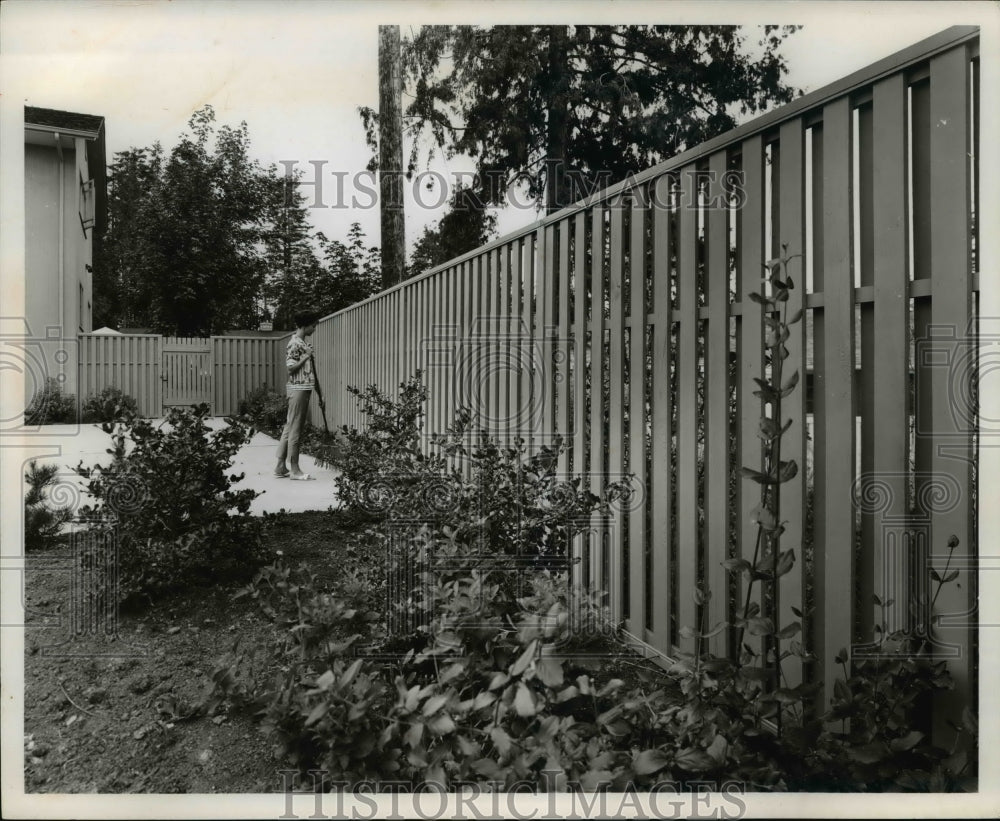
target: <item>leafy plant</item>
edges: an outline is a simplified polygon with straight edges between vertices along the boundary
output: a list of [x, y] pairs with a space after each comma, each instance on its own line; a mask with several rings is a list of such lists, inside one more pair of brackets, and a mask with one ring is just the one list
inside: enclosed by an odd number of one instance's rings
[[65, 524], [73, 519], [75, 513], [70, 506], [53, 506], [50, 495], [52, 487], [56, 482], [58, 467], [53, 464], [40, 465], [33, 459], [29, 464], [29, 469], [25, 476], [29, 489], [25, 496], [24, 519], [24, 541], [25, 549], [30, 551], [42, 548], [53, 538], [58, 535]]
[[250, 391], [238, 404], [238, 415], [249, 422], [257, 429], [273, 435], [280, 435], [287, 418], [287, 410], [288, 398], [266, 385], [262, 385]]
[[338, 496], [344, 506], [377, 519], [387, 515], [391, 508], [395, 515], [404, 515], [403, 504], [420, 496], [428, 482], [439, 478], [444, 470], [444, 459], [425, 456], [421, 444], [423, 408], [427, 398], [427, 389], [422, 383], [422, 372], [418, 371], [409, 380], [400, 384], [398, 399], [393, 400], [373, 384], [363, 390], [351, 385], [346, 390], [357, 398], [359, 408], [366, 421], [363, 429], [343, 426], [337, 439], [315, 455], [323, 464], [335, 464], [341, 474], [337, 478]]
[[931, 700], [935, 695], [955, 688], [945, 660], [936, 653], [932, 622], [933, 606], [943, 586], [956, 580], [958, 573], [950, 570], [951, 558], [960, 541], [953, 535], [948, 542], [949, 554], [944, 571], [929, 570], [936, 587], [930, 601], [916, 602], [904, 627], [889, 631], [888, 623], [893, 601], [874, 596], [874, 603], [881, 615], [874, 627], [875, 644], [857, 649], [852, 657], [846, 648], [840, 650], [835, 660], [843, 668], [843, 678], [837, 681], [829, 711], [822, 718], [836, 728], [823, 733], [810, 756], [811, 769], [822, 774], [824, 784], [874, 789], [938, 791], [975, 788], [977, 740], [977, 720], [966, 706], [961, 726], [949, 721], [956, 734], [950, 750], [934, 743], [929, 722]]
[[44, 385], [41, 389], [36, 391], [24, 415], [24, 423], [28, 426], [34, 426], [52, 424], [68, 424], [77, 422], [79, 416], [78, 401], [74, 395], [64, 393], [61, 383], [55, 377], [47, 377]]
[[192, 584], [246, 579], [264, 559], [260, 521], [249, 514], [250, 503], [259, 493], [251, 489], [233, 491], [230, 486], [244, 476], [228, 473], [234, 455], [250, 438], [252, 429], [232, 419], [223, 429], [212, 432], [204, 421], [210, 410], [205, 404], [186, 409], [173, 409], [162, 425], [132, 417], [116, 424], [104, 423], [105, 431], [112, 434], [111, 461], [108, 466], [77, 467], [75, 471], [87, 481], [87, 490], [97, 503], [80, 511], [91, 521], [113, 533], [117, 542], [119, 583], [122, 597], [151, 596]]
[[88, 397], [81, 408], [81, 422], [88, 423], [95, 423], [116, 422], [139, 414], [138, 404], [136, 400], [116, 386], [111, 385], [104, 388], [99, 392]]

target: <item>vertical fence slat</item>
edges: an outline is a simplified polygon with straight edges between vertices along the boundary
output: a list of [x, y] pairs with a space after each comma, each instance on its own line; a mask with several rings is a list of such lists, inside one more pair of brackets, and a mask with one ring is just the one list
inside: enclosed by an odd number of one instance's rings
[[555, 389], [557, 408], [557, 431], [562, 438], [564, 446], [558, 458], [558, 472], [564, 476], [568, 469], [570, 425], [570, 402], [569, 397], [572, 387], [569, 377], [570, 354], [568, 341], [570, 334], [569, 314], [570, 308], [569, 235], [570, 218], [566, 218], [558, 224], [558, 304], [556, 337], [558, 346], [553, 352], [555, 359]]
[[629, 542], [627, 546], [629, 561], [629, 630], [635, 637], [645, 641], [646, 506], [649, 502], [646, 480], [645, 350], [646, 334], [646, 307], [645, 303], [646, 283], [646, 203], [642, 191], [636, 191], [631, 210], [629, 256], [630, 302], [629, 440], [629, 472], [634, 475], [635, 494], [627, 509], [629, 518]]
[[670, 376], [669, 372], [671, 335], [670, 284], [670, 213], [668, 209], [671, 181], [669, 175], [663, 175], [656, 180], [654, 192], [653, 237], [653, 390], [651, 482], [648, 499], [653, 506], [652, 525], [653, 572], [652, 643], [661, 653], [672, 653], [670, 622], [672, 610], [670, 576], [674, 569], [670, 564], [671, 546], [671, 507], [670, 469], [671, 453]]
[[[603, 276], [605, 233], [604, 228], [604, 208], [596, 205], [591, 211], [591, 341], [590, 374], [591, 396], [590, 449], [591, 458], [590, 481], [591, 493], [602, 497], [604, 481], [603, 463], [606, 446], [604, 431], [604, 420], [605, 412], [603, 398], [604, 373], [603, 369], [604, 325], [604, 299]], [[606, 582], [602, 574], [603, 564], [602, 560], [605, 529], [599, 515], [595, 513], [593, 519], [593, 532], [590, 543], [590, 572], [591, 586], [595, 589], [606, 590]]]
[[[575, 282], [573, 323], [572, 334], [575, 362], [573, 391], [576, 399], [573, 427], [573, 463], [572, 470], [573, 476], [581, 478], [581, 489], [588, 487], [589, 479], [585, 470], [587, 378], [586, 354], [587, 312], [586, 265], [586, 212], [582, 210], [575, 215], [574, 230], [574, 268]], [[589, 537], [585, 532], [575, 539], [573, 552], [574, 570], [572, 578], [579, 585], [585, 572], [583, 563], [587, 560], [586, 544]]]
[[495, 310], [497, 345], [495, 353], [494, 367], [497, 377], [498, 438], [501, 444], [506, 445], [509, 441], [509, 425], [510, 427], [508, 386], [509, 363], [509, 313], [508, 304], [510, 284], [509, 255], [509, 246], [505, 245], [495, 250], [498, 269], [498, 285], [497, 292], [498, 300]]
[[[763, 462], [757, 433], [762, 406], [760, 400], [752, 394], [758, 388], [753, 380], [763, 376], [762, 337], [762, 321], [760, 309], [749, 297], [750, 293], [761, 291], [764, 231], [764, 152], [762, 139], [755, 135], [744, 142], [742, 148], [742, 171], [746, 200], [738, 214], [738, 272], [741, 313], [738, 328], [739, 339], [738, 392], [738, 437], [737, 466], [762, 470]], [[753, 563], [756, 555], [757, 526], [751, 521], [751, 513], [760, 502], [760, 487], [748, 479], [737, 477], [739, 511], [737, 529], [739, 544], [738, 556]], [[747, 602], [760, 604], [759, 590], [755, 589], [751, 598], [747, 599], [746, 580], [741, 576], [736, 583], [737, 605], [741, 613]]]
[[[678, 625], [697, 628], [697, 614], [692, 592], [698, 580], [699, 520], [697, 485], [698, 480], [697, 403], [698, 356], [697, 347], [698, 311], [697, 278], [697, 200], [695, 166], [688, 166], [680, 171], [678, 266], [679, 329], [678, 340], [678, 430], [677, 463], [678, 499]], [[694, 650], [693, 645], [681, 645], [685, 650]]]
[[[931, 217], [934, 232], [931, 247], [931, 333], [927, 354], [917, 353], [925, 363], [934, 362], [930, 369], [934, 447], [933, 471], [935, 483], [951, 485], [950, 503], [935, 504], [931, 519], [929, 553], [933, 567], [943, 575], [949, 537], [957, 535], [959, 543], [951, 559], [951, 567], [961, 569], [957, 581], [941, 586], [936, 609], [942, 616], [939, 626], [940, 642], [958, 649], [959, 657], [950, 665], [957, 689], [943, 701], [954, 713], [974, 693], [973, 612], [976, 593], [976, 571], [970, 517], [970, 468], [973, 456], [970, 436], [973, 421], [970, 397], [971, 380], [976, 366], [972, 351], [970, 291], [970, 206], [972, 195], [968, 154], [972, 150], [970, 128], [969, 64], [964, 45], [931, 59], [930, 97]], [[952, 738], [941, 711], [935, 715], [935, 738]]]
[[[611, 204], [610, 217], [610, 241], [609, 300], [610, 308], [609, 397], [608, 401], [609, 429], [607, 448], [609, 455], [609, 472], [611, 481], [618, 481], [624, 478], [623, 427], [624, 399], [623, 395], [624, 335], [623, 271], [624, 255], [623, 220], [624, 204], [620, 198]], [[624, 506], [619, 506], [609, 534], [608, 547], [610, 557], [608, 587], [612, 617], [616, 622], [621, 620], [623, 614], [622, 591], [622, 575]]]
[[824, 440], [823, 464], [817, 463], [817, 495], [823, 495], [823, 520], [816, 539], [815, 564], [817, 575], [817, 615], [822, 621], [824, 639], [818, 663], [827, 693], [831, 693], [838, 671], [832, 659], [840, 646], [849, 645], [853, 634], [854, 595], [845, 598], [853, 588], [852, 577], [855, 531], [851, 490], [855, 472], [854, 321], [854, 282], [852, 268], [851, 207], [851, 113], [849, 99], [843, 98], [824, 107], [822, 172], [823, 178], [823, 350], [822, 373], [817, 375], [816, 389], [824, 394], [824, 417], [816, 434]]
[[[885, 504], [872, 505], [874, 538], [874, 591], [884, 601], [895, 599], [894, 613], [905, 614], [906, 596], [897, 568], [905, 566], [903, 534], [905, 529], [908, 457], [908, 306], [907, 167], [906, 89], [904, 76], [897, 74], [875, 85], [873, 93], [873, 151], [874, 311], [875, 347], [878, 353], [873, 362], [874, 395], [872, 399], [874, 438], [872, 489], [885, 490]], [[871, 496], [862, 485], [862, 499]]]
[[[807, 380], [805, 356], [806, 347], [805, 294], [805, 130], [801, 118], [782, 124], [780, 132], [778, 191], [779, 211], [777, 237], [779, 248], [784, 244], [787, 253], [802, 255], [788, 264], [788, 273], [793, 282], [786, 308], [786, 317], [790, 318], [801, 311], [801, 319], [789, 327], [789, 336], [785, 343], [788, 353], [783, 369], [783, 382], [798, 370], [799, 383], [789, 396], [782, 398], [782, 419], [779, 424], [791, 423], [781, 440], [782, 461], [794, 460], [799, 470], [792, 480], [781, 485], [781, 504], [780, 517], [787, 527], [781, 539], [781, 551], [794, 550], [795, 562], [791, 571], [780, 579], [778, 620], [781, 626], [802, 621], [792, 610], [803, 612], [806, 569], [802, 548], [805, 536], [806, 486], [806, 404]], [[794, 655], [783, 666], [787, 685], [793, 687], [801, 683], [803, 670]]]
[[[729, 530], [729, 446], [729, 238], [727, 198], [723, 187], [727, 166], [727, 152], [721, 151], [710, 156], [707, 214], [706, 300], [708, 317], [705, 333], [705, 358], [706, 376], [705, 399], [706, 476], [705, 501], [706, 550], [705, 571], [707, 585], [712, 594], [707, 603], [709, 627], [727, 619], [728, 579], [723, 563], [728, 556]], [[724, 633], [709, 641], [710, 650], [719, 654], [724, 653], [726, 641]]]

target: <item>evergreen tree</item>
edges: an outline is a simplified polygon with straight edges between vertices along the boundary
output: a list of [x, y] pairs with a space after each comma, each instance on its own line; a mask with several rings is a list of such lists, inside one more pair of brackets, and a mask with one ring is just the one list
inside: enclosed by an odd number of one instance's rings
[[475, 157], [478, 175], [477, 191], [486, 203], [500, 203], [514, 184], [524, 186], [529, 197], [550, 212], [732, 128], [740, 117], [791, 100], [796, 92], [781, 80], [787, 69], [778, 49], [795, 27], [763, 26], [757, 57], [747, 47], [747, 32], [734, 26], [424, 26], [404, 46], [404, 67], [412, 100], [406, 111], [412, 145], [410, 170], [416, 167], [424, 133], [431, 136], [433, 149]]

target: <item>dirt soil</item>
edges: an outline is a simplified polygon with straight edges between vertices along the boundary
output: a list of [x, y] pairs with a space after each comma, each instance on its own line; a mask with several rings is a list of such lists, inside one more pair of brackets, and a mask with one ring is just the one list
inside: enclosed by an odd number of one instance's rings
[[[284, 791], [282, 772], [290, 766], [275, 757], [268, 740], [252, 717], [238, 711], [225, 715], [187, 717], [211, 689], [211, 673], [233, 646], [267, 648], [278, 632], [250, 597], [233, 598], [242, 585], [189, 590], [136, 612], [119, 612], [116, 633], [75, 636], [71, 633], [72, 558], [67, 547], [56, 547], [28, 555], [25, 588], [27, 618], [25, 634], [25, 791], [29, 793], [267, 793]], [[350, 571], [368, 561], [360, 529], [342, 512], [289, 513], [269, 518], [267, 543], [292, 566], [306, 563], [322, 586], [337, 589]], [[630, 685], [658, 668], [618, 646], [602, 643], [594, 656], [580, 662], [599, 679], [622, 678]]]
[[[25, 791], [31, 793], [256, 793], [281, 791], [283, 763], [274, 758], [268, 741], [251, 717], [239, 715], [182, 719], [210, 688], [212, 669], [238, 640], [242, 646], [263, 646], [274, 639], [275, 629], [249, 598], [232, 599], [239, 586], [190, 590], [137, 613], [121, 612], [117, 618], [117, 638], [101, 634], [73, 638], [70, 633], [71, 557], [64, 546], [28, 555], [25, 588]], [[281, 516], [268, 525], [268, 542], [293, 565], [303, 561], [326, 580], [334, 580], [356, 555], [356, 535], [336, 513], [316, 512]]]

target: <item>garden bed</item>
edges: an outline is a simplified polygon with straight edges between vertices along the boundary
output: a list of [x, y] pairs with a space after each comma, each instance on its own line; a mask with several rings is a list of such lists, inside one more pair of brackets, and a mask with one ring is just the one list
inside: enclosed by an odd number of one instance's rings
[[[51, 614], [68, 611], [70, 581], [68, 548], [59, 545], [28, 555], [24, 597], [28, 614], [25, 635], [25, 787], [28, 792], [188, 793], [267, 792], [281, 789], [280, 762], [274, 758], [268, 741], [252, 718], [234, 711], [231, 715], [179, 720], [170, 713], [184, 713], [210, 689], [210, 676], [219, 658], [239, 642], [243, 647], [263, 646], [274, 640], [275, 628], [252, 600], [232, 598], [237, 587], [207, 587], [185, 591], [137, 614], [120, 613], [117, 642], [87, 637], [53, 648], [68, 636], [67, 627], [45, 626], [57, 621]], [[307, 562], [323, 579], [333, 582], [344, 568], [357, 561], [356, 534], [337, 514], [319, 512], [270, 517], [265, 538], [270, 549], [282, 552], [290, 563]]]
[[[122, 611], [118, 617], [118, 641], [88, 636], [66, 643], [70, 595], [69, 548], [59, 543], [28, 555], [25, 587], [25, 789], [31, 793], [252, 793], [281, 791], [286, 763], [276, 757], [258, 722], [246, 711], [234, 710], [184, 719], [212, 688], [212, 673], [233, 647], [264, 648], [278, 639], [279, 630], [248, 597], [234, 597], [240, 586], [214, 586], [184, 591], [139, 612]], [[336, 590], [343, 580], [371, 565], [370, 542], [349, 515], [337, 512], [313, 512], [269, 517], [264, 537], [269, 550], [292, 566], [304, 563], [317, 575], [318, 585]], [[640, 676], [659, 675], [652, 664], [610, 644], [590, 648], [600, 658], [581, 661], [607, 677], [619, 677], [633, 684]]]

